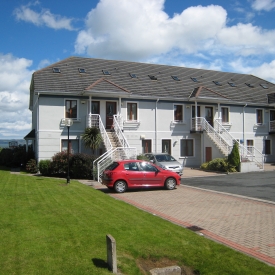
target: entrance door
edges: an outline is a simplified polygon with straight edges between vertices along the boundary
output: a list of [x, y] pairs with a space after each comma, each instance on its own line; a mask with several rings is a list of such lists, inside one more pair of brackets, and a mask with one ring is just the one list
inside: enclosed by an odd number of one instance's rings
[[111, 128], [113, 124], [113, 115], [115, 115], [117, 111], [116, 110], [116, 102], [106, 102], [106, 129], [111, 129]]
[[205, 118], [208, 123], [212, 126], [213, 126], [213, 107], [205, 107]]
[[162, 139], [162, 153], [167, 153], [171, 155], [171, 140], [169, 139], [166, 140], [165, 138], [163, 141]]
[[206, 160], [204, 161], [208, 162], [212, 160], [212, 148], [211, 147], [207, 147], [205, 148], [206, 156]]

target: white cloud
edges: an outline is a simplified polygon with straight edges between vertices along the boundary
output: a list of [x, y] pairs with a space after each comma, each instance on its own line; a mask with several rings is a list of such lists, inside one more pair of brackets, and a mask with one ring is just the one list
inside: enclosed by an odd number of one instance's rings
[[251, 73], [261, 78], [269, 80], [271, 82], [275, 83], [275, 60], [274, 60], [269, 63], [263, 63], [261, 66], [253, 68], [251, 71]]
[[252, 4], [252, 8], [258, 11], [262, 10], [269, 11], [275, 8], [275, 0], [254, 0]]
[[22, 138], [27, 132], [31, 130], [31, 113], [28, 109], [29, 101], [29, 88], [32, 72], [27, 68], [32, 65], [32, 61], [24, 58], [17, 58], [10, 54], [5, 54], [7, 55], [0, 54], [0, 115], [1, 119], [0, 126], [0, 137], [15, 137]]
[[14, 14], [18, 21], [19, 20], [26, 21], [38, 26], [42, 26], [44, 25], [50, 28], [57, 29], [61, 29], [74, 30], [72, 23], [73, 19], [68, 18], [60, 16], [61, 15], [52, 14], [48, 9], [44, 9], [39, 13], [33, 10], [27, 6], [22, 6], [14, 10]]
[[[158, 59], [166, 54], [173, 55], [173, 51], [180, 55], [192, 54], [196, 55], [200, 54], [209, 57], [220, 58], [226, 56], [253, 56], [275, 53], [275, 30], [266, 30], [251, 24], [239, 24], [228, 27], [226, 24], [228, 20], [226, 11], [221, 6], [211, 5], [205, 7], [201, 6], [194, 6], [188, 8], [170, 18], [164, 11], [164, 4], [165, 0], [138, 0], [134, 1], [120, 0], [115, 1], [111, 0], [101, 0], [96, 7], [89, 12], [86, 18], [86, 25], [85, 29], [80, 31], [75, 42], [75, 51], [79, 54], [87, 54], [93, 57], [145, 61], [149, 59]], [[176, 60], [176, 54], [173, 59]]]

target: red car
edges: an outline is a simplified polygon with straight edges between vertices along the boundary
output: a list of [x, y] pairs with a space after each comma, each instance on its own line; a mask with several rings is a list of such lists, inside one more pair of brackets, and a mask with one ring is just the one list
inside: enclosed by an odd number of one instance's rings
[[140, 160], [124, 160], [122, 161], [116, 161], [114, 162], [106, 168], [102, 175], [102, 184], [107, 186], [110, 189], [114, 189], [116, 192], [121, 193], [125, 192], [127, 188], [131, 188], [164, 187], [169, 190], [173, 189], [180, 184], [181, 177], [177, 173], [167, 170], [165, 170], [149, 162], [144, 161]]

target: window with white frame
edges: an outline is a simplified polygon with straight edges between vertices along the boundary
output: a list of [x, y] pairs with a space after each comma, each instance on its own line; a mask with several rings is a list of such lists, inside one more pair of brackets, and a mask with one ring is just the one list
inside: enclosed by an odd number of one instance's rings
[[174, 121], [177, 122], [182, 122], [183, 120], [183, 105], [174, 104]]
[[147, 140], [145, 139], [143, 140], [142, 141], [142, 152], [143, 154], [147, 153], [151, 153], [152, 144], [151, 140]]
[[252, 155], [254, 155], [254, 140], [247, 140], [246, 143], [248, 152]]
[[180, 144], [180, 157], [193, 156], [194, 156], [194, 140], [192, 139], [181, 139]]
[[259, 124], [263, 124], [263, 110], [261, 109], [256, 109], [256, 123]]
[[65, 100], [65, 117], [67, 118], [71, 118], [76, 119], [77, 117], [77, 100]]
[[227, 124], [225, 123], [229, 123], [229, 108], [227, 107], [221, 107], [222, 121], [222, 123]]
[[137, 118], [137, 103], [128, 102], [127, 105], [127, 120], [130, 121], [135, 121], [139, 120]]
[[[78, 140], [69, 140], [69, 152], [72, 154], [79, 153], [79, 144]], [[61, 142], [61, 150], [63, 151], [67, 151], [68, 149], [68, 140], [62, 139]]]

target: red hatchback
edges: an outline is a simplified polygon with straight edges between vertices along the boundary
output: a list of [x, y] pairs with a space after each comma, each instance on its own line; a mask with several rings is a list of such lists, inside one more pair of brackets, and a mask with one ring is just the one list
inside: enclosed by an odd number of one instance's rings
[[121, 193], [125, 192], [127, 188], [137, 188], [160, 187], [164, 187], [169, 190], [173, 189], [180, 184], [181, 177], [177, 173], [167, 170], [165, 170], [149, 162], [144, 161], [140, 160], [125, 160], [121, 161], [116, 161], [107, 167], [103, 173], [102, 178], [102, 184], [105, 185], [110, 189], [114, 189], [116, 192]]

